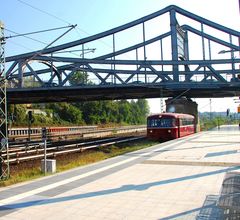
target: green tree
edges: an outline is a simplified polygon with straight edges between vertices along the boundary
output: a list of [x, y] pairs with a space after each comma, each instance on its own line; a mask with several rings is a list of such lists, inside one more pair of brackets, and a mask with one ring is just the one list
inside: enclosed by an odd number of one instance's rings
[[101, 106], [99, 101], [93, 101], [89, 102], [85, 102], [81, 104], [81, 108], [79, 109], [82, 111], [83, 115], [83, 119], [86, 123], [87, 124], [100, 124], [100, 122]]
[[71, 85], [85, 84], [89, 84], [91, 82], [88, 80], [88, 76], [87, 72], [80, 71], [76, 71], [76, 72], [72, 74], [72, 75], [69, 79], [70, 86]]
[[118, 123], [122, 123], [124, 122], [130, 124], [131, 122], [132, 115], [131, 112], [131, 108], [130, 103], [126, 100], [122, 100], [118, 102], [119, 114], [117, 117], [118, 119]]
[[149, 114], [150, 110], [148, 103], [146, 99], [138, 99], [136, 102], [137, 108], [139, 112], [138, 119], [138, 123], [142, 124], [146, 123], [146, 119], [148, 114]]
[[26, 113], [27, 107], [26, 109], [25, 105], [23, 105], [17, 104], [19, 105], [14, 105], [13, 109], [12, 107], [10, 108], [14, 111], [12, 112], [14, 117], [13, 125], [17, 125], [15, 126], [27, 124], [27, 117]]
[[78, 124], [76, 125], [83, 124], [84, 122], [82, 119], [82, 112], [76, 107], [70, 104], [66, 103], [53, 103], [48, 105], [48, 107], [52, 109], [56, 119], [56, 115], [58, 115], [57, 120], [59, 116], [59, 120], [60, 119], [64, 121], [68, 122], [72, 124]]

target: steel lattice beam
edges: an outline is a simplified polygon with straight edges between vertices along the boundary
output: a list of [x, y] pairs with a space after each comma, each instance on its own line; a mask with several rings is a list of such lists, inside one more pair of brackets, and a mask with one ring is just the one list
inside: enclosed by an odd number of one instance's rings
[[[6, 85], [5, 64], [5, 55], [4, 46], [5, 42], [4, 35], [4, 26], [0, 21], [0, 142], [0, 179], [3, 180], [8, 178], [9, 176], [9, 166], [8, 157], [9, 159], [8, 152], [8, 146], [7, 127], [7, 110], [6, 89]], [[5, 156], [2, 155], [4, 154]]]

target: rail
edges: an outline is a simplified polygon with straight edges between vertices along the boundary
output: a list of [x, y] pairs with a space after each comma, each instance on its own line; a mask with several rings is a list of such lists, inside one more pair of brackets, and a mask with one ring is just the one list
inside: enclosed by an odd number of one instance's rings
[[[49, 140], [60, 139], [73, 139], [77, 137], [78, 138], [89, 138], [93, 137], [97, 138], [101, 137], [110, 136], [118, 134], [128, 133], [135, 132], [141, 132], [146, 131], [146, 127], [145, 125], [141, 125], [139, 126], [128, 126], [112, 128], [99, 129], [97, 126], [65, 127], [58, 127], [60, 128], [54, 127], [48, 127], [47, 130], [47, 137]], [[29, 136], [28, 137], [28, 132], [29, 132], [28, 128], [21, 128], [12, 130], [14, 129], [9, 130], [9, 139], [13, 141], [20, 140], [27, 140]], [[32, 141], [33, 140], [41, 140], [42, 133], [42, 129], [40, 128], [32, 128], [30, 132]]]
[[[67, 132], [74, 134], [77, 133], [81, 133], [85, 132], [92, 131], [98, 128], [97, 126], [75, 126], [73, 127], [47, 127], [47, 134], [54, 136], [55, 135], [59, 135], [63, 134]], [[29, 132], [32, 138], [36, 137], [40, 137], [42, 134], [42, 129], [41, 127], [37, 127], [29, 128], [31, 129], [24, 127], [26, 128], [10, 128], [8, 131], [8, 136], [13, 139], [15, 138], [28, 137], [29, 134]]]
[[[104, 139], [106, 140], [91, 141], [83, 143], [78, 143], [59, 146], [49, 147], [47, 147], [47, 152], [46, 156], [49, 157], [57, 157], [55, 156], [71, 153], [82, 152], [85, 150], [109, 146], [115, 144], [132, 141], [139, 140], [145, 138], [144, 136], [140, 136], [136, 137], [130, 136], [132, 137], [119, 137]], [[18, 147], [15, 152], [13, 151], [8, 153], [10, 160], [9, 158], [9, 162], [10, 164], [19, 163], [25, 161], [27, 161], [44, 158], [44, 153], [43, 145], [39, 145], [39, 148], [35, 149], [25, 150], [23, 148], [21, 152]], [[6, 152], [3, 152], [2, 157], [6, 160], [7, 155]]]

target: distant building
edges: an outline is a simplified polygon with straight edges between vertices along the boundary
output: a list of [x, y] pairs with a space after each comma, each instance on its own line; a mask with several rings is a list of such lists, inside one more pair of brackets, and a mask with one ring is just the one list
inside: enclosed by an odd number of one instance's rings
[[[27, 115], [29, 111], [32, 111], [32, 113], [38, 115], [42, 115], [47, 116], [47, 113], [44, 111], [40, 109], [32, 109], [28, 108], [26, 112]], [[53, 117], [53, 115], [51, 112], [50, 117]]]

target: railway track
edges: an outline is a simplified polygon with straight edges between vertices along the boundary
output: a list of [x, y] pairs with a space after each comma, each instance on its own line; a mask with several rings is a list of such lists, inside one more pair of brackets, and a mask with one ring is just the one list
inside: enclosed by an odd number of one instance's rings
[[[125, 134], [129, 133], [142, 132], [146, 131], [146, 127], [145, 125], [142, 125], [138, 126], [126, 126], [110, 128], [97, 128], [97, 126], [93, 126], [71, 127], [61, 127], [57, 128], [49, 127], [47, 129], [47, 139], [51, 141], [64, 140], [70, 140], [94, 138], [100, 138], [109, 136], [113, 136], [119, 134]], [[9, 130], [9, 141], [13, 143], [29, 141], [29, 131], [30, 133], [30, 139], [33, 141], [41, 141], [42, 137], [42, 128], [31, 128], [31, 130], [28, 130], [28, 128], [13, 128]]]
[[[75, 143], [65, 144], [63, 142], [58, 144], [50, 143], [47, 144], [46, 153], [47, 158], [54, 158], [60, 155], [75, 153], [79, 152], [80, 153], [86, 150], [99, 148], [102, 147], [106, 147], [115, 144], [139, 140], [145, 138], [145, 136], [129, 136], [125, 137], [116, 137], [106, 138], [98, 140], [82, 142], [83, 141], [76, 141]], [[16, 164], [29, 161], [43, 159], [44, 157], [44, 147], [43, 143], [39, 142], [35, 142], [35, 143], [28, 144], [27, 146], [19, 145], [12, 146], [9, 148], [8, 157], [9, 155], [9, 160], [8, 160], [10, 164]], [[7, 154], [6, 152], [2, 152], [2, 156], [4, 160], [7, 160]]]

